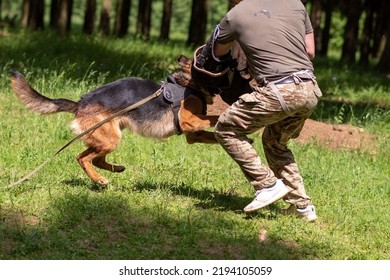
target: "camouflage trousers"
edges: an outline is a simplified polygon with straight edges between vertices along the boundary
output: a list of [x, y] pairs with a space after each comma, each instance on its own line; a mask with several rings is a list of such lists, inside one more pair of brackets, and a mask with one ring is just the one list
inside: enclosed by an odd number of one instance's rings
[[[292, 191], [283, 199], [289, 203], [294, 204], [300, 208], [311, 204], [311, 199], [306, 193], [303, 181], [297, 164], [291, 151], [287, 146], [289, 139], [298, 137], [303, 127], [305, 121], [310, 115], [316, 106], [321, 92], [316, 82], [306, 82], [276, 85], [290, 112], [288, 114], [284, 111], [274, 91], [269, 87], [252, 86], [253, 92], [243, 95], [221, 115], [215, 128], [215, 135], [219, 142], [226, 151], [237, 163], [252, 186], [257, 190], [272, 185], [280, 178]], [[262, 143], [268, 165], [263, 164], [258, 154], [252, 145], [248, 135], [257, 131], [263, 128]]]

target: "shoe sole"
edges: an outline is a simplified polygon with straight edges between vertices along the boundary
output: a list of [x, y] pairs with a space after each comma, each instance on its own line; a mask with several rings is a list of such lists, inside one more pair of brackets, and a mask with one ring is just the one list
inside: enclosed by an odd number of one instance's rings
[[306, 217], [297, 215], [298, 217], [307, 222], [315, 222], [313, 221], [317, 220], [318, 217], [317, 216], [313, 217]]
[[317, 215], [316, 214], [308, 215], [303, 215], [296, 211], [296, 208], [292, 209], [289, 208], [285, 209], [280, 209], [276, 212], [283, 215], [294, 216], [298, 218], [307, 222], [312, 222], [318, 219]]
[[282, 198], [291, 191], [286, 187], [285, 187], [283, 192], [281, 192], [271, 200], [270, 200], [266, 203], [262, 204], [259, 206], [255, 208], [253, 208], [246, 210], [244, 207], [244, 213], [248, 214], [257, 211], [262, 208], [271, 204]]

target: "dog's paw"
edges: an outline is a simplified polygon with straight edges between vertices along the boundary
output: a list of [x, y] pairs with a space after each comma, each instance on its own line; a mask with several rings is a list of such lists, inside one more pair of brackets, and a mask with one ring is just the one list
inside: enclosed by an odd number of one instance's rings
[[104, 186], [108, 185], [109, 181], [103, 177], [100, 178], [96, 180], [94, 180], [94, 183]]

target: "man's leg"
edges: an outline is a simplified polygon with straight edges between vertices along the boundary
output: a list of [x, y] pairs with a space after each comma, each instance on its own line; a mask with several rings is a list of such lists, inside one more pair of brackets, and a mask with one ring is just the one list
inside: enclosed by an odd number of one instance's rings
[[270, 98], [266, 95], [252, 93], [243, 95], [240, 100], [228, 108], [220, 117], [215, 129], [216, 138], [229, 155], [237, 162], [246, 177], [256, 191], [256, 197], [254, 201], [243, 210], [246, 212], [252, 212], [272, 203], [287, 194], [289, 190], [281, 181], [277, 182], [277, 179], [273, 171], [262, 163], [260, 158], [247, 137], [247, 135], [257, 131], [269, 123], [277, 121], [285, 116], [283, 111], [275, 113], [272, 109], [272, 105], [280, 107], [277, 100]]
[[290, 117], [279, 123], [267, 126], [264, 130], [262, 140], [265, 153], [268, 163], [270, 167], [278, 178], [283, 178], [284, 183], [293, 190], [283, 198], [286, 202], [291, 204], [290, 208], [282, 210], [288, 214], [295, 214], [299, 217], [304, 219], [307, 221], [313, 221], [317, 219], [315, 208], [311, 201], [310, 197], [306, 193], [302, 177], [301, 177], [298, 166], [291, 151], [287, 146], [289, 139], [294, 138], [298, 136], [303, 126], [305, 118]]
[[278, 178], [282, 178], [285, 184], [294, 189], [283, 199], [287, 202], [295, 205], [299, 208], [304, 208], [311, 204], [311, 200], [309, 196], [307, 196], [302, 178], [297, 164], [291, 151], [287, 146], [289, 140], [298, 136], [304, 124], [305, 119], [297, 117], [290, 117], [278, 123], [269, 125], [265, 127], [262, 138], [263, 146], [266, 158], [269, 166]]

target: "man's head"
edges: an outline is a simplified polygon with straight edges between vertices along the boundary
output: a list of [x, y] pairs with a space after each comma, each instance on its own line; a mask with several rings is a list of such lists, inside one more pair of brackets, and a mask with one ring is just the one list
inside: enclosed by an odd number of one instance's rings
[[229, 4], [229, 9], [228, 7], [229, 11], [231, 9], [240, 2], [243, 0], [231, 0]]

